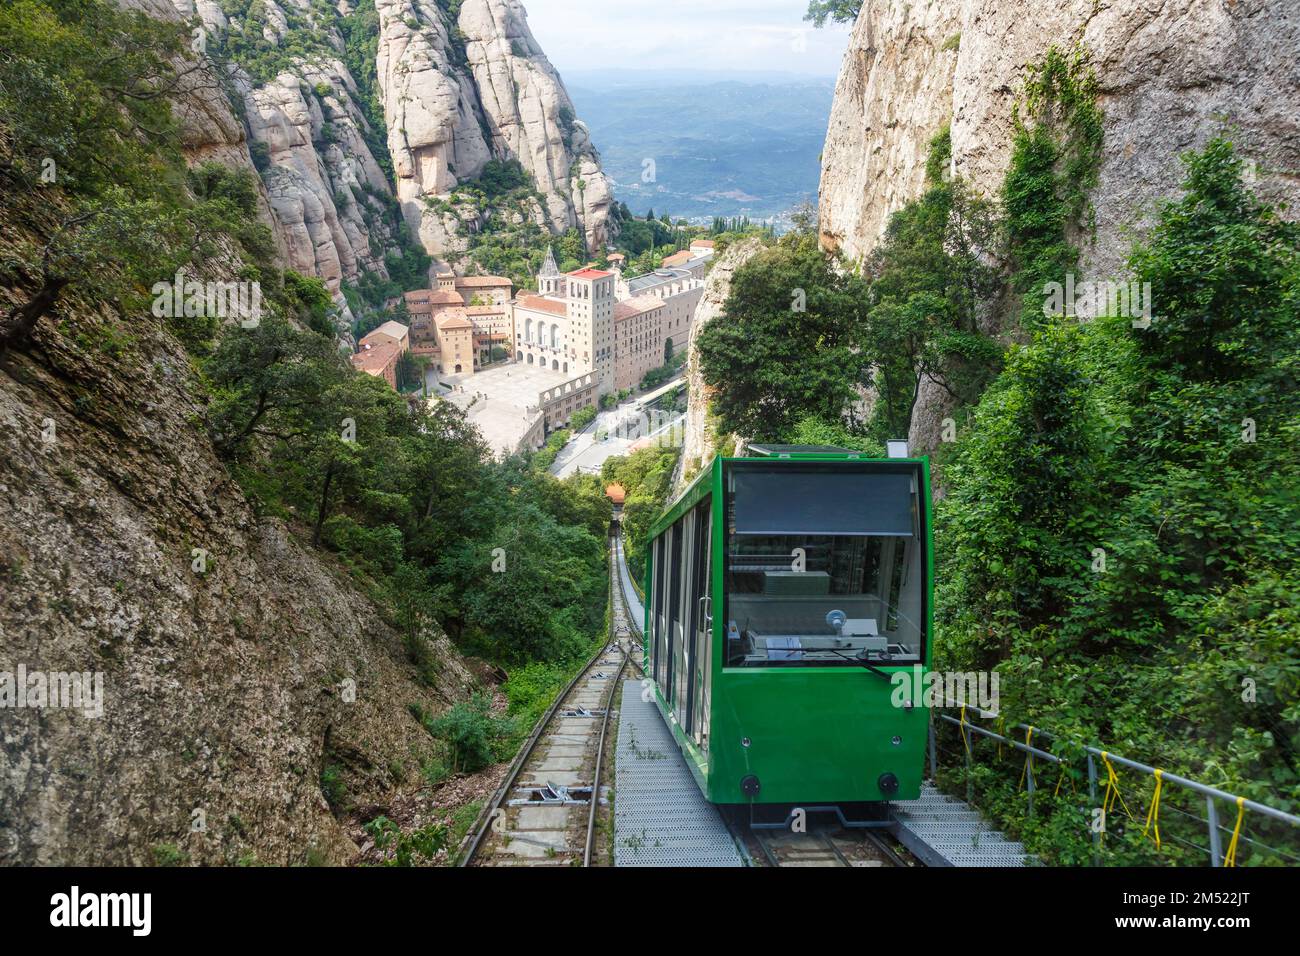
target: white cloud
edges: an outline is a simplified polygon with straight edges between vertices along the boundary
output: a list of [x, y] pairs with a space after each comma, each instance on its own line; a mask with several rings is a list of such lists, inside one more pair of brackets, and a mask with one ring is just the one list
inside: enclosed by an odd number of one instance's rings
[[586, 69], [772, 71], [834, 76], [838, 71], [850, 30], [847, 25], [830, 25], [818, 31], [802, 19], [808, 0], [601, 0], [523, 0], [532, 30], [549, 58], [561, 72]]

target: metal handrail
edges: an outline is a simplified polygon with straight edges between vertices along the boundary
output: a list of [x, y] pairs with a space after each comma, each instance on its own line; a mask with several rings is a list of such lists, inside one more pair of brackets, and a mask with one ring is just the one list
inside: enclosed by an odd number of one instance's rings
[[[1212, 867], [1221, 867], [1224, 861], [1216, 800], [1220, 800], [1292, 826], [1300, 827], [1300, 817], [1267, 805], [1119, 755], [1111, 751], [1084, 744], [1083, 749], [1087, 756], [1090, 797], [1096, 800], [1098, 779], [1095, 757], [1154, 776], [1158, 774], [1160, 780], [1205, 796], [1207, 813], [1206, 821], [1210, 842], [1209, 852]], [[972, 755], [967, 732], [995, 740], [1027, 754], [1025, 775], [1028, 785], [1028, 815], [1032, 820], [1034, 813], [1034, 794], [1036, 786], [1032, 762], [1037, 758], [1068, 768], [1072, 761], [966, 721], [963, 707], [962, 719], [940, 713], [940, 719], [960, 728], [965, 746], [967, 771], [971, 769]], [[1051, 740], [1060, 740], [1060, 736], [1038, 727], [1020, 723], [1015, 727], [1026, 732], [1027, 742], [1036, 735]], [[937, 763], [934, 744], [934, 728], [930, 726], [930, 758], [932, 778], [936, 777]], [[1094, 845], [1099, 855], [1101, 834], [1094, 830], [1092, 836]], [[971, 800], [971, 780], [967, 773], [967, 802]]]
[[[1257, 813], [1276, 819], [1294, 826], [1300, 826], [1300, 817], [1275, 808], [1181, 776], [1160, 769], [1160, 775], [1165, 782], [1174, 783], [1208, 797], [1226, 801], [1235, 805], [1240, 798], [1243, 806]], [[1089, 745], [1084, 745], [1084, 749], [1091, 755], [1102, 756], [1118, 764], [1153, 775], [1159, 769]], [[1059, 739], [1049, 731], [1033, 728], [1033, 733], [1052, 739]], [[1018, 724], [1019, 729], [1029, 730], [1028, 725]]]

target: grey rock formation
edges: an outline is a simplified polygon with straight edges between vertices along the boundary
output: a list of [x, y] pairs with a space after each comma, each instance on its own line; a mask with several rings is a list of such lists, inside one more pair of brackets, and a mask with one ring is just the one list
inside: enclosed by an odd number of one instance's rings
[[[315, 50], [334, 51], [296, 60], [272, 79], [257, 84], [240, 69], [230, 80], [242, 98], [252, 149], [265, 158], [261, 169], [288, 266], [323, 278], [334, 292], [366, 271], [386, 275], [383, 256], [399, 244], [385, 211], [389, 199], [395, 196], [407, 225], [432, 255], [454, 264], [467, 248], [466, 231], [482, 225], [469, 210], [454, 212], [432, 200], [446, 200], [456, 186], [476, 178], [490, 159], [517, 159], [534, 180], [543, 205], [528, 215], [555, 233], [579, 227], [593, 251], [605, 248], [613, 190], [560, 78], [531, 35], [522, 5], [512, 0], [465, 0], [454, 23], [435, 0], [376, 0], [378, 31], [374, 68], [395, 182], [391, 183], [371, 145], [375, 134], [360, 103], [358, 80], [343, 63], [344, 41], [337, 22], [307, 3], [265, 1], [262, 37], [279, 46], [297, 30], [310, 32]], [[214, 39], [246, 28], [211, 0], [170, 0], [182, 17], [198, 17]], [[166, 0], [132, 0], [155, 12]], [[352, 8], [342, 4], [336, 14], [344, 17]], [[197, 118], [197, 128], [217, 125]]]
[[[160, 861], [224, 864], [346, 863], [358, 853], [342, 815], [350, 806], [378, 801], [434, 754], [434, 741], [407, 709], [413, 704], [432, 714], [467, 694], [477, 681], [443, 634], [428, 634], [441, 667], [433, 688], [417, 680], [403, 642], [377, 607], [328, 556], [301, 545], [281, 520], [258, 515], [215, 455], [201, 424], [205, 412], [189, 355], [150, 318], [119, 316], [98, 302], [69, 303], [78, 318], [73, 332], [42, 322], [30, 350], [6, 352], [0, 387], [0, 673], [96, 674], [103, 687], [102, 714], [89, 716], [81, 709], [5, 706], [0, 732], [0, 865], [151, 865]], [[347, 72], [330, 61], [256, 89], [238, 76], [251, 128], [272, 159], [263, 200], [289, 265], [323, 276], [334, 286], [370, 256], [364, 216], [351, 208], [383, 194], [387, 184], [360, 137], [363, 122]], [[187, 159], [254, 169], [245, 131], [211, 69], [201, 69], [174, 99]], [[178, 16], [168, 0], [121, 0], [160, 19]], [[132, 343], [119, 354], [94, 347], [99, 331]], [[225, 22], [215, 2], [198, 0], [197, 11], [213, 23]], [[322, 784], [327, 777], [337, 802], [331, 809]]]
[[456, 218], [429, 206], [425, 199], [446, 199], [457, 185], [477, 177], [490, 159], [517, 159], [532, 177], [545, 203], [542, 221], [554, 232], [581, 227], [592, 250], [602, 249], [607, 241], [612, 189], [585, 128], [576, 118], [572, 100], [529, 29], [522, 5], [514, 0], [464, 0], [457, 23], [450, 24], [433, 3], [416, 0], [377, 0], [381, 29], [377, 63], [399, 196], [407, 222], [417, 229], [427, 249], [438, 256], [459, 251]]
[[335, 60], [280, 74], [274, 81], [256, 87], [242, 74], [237, 78], [252, 139], [263, 147], [268, 160], [262, 174], [285, 243], [287, 266], [305, 274], [318, 276], [337, 294], [343, 280], [355, 280], [363, 270], [386, 274], [381, 253], [395, 244], [383, 221], [385, 201], [392, 196], [388, 182], [363, 137], [369, 125], [355, 102], [353, 80], [341, 62]]
[[105, 327], [132, 338], [133, 347], [118, 359], [42, 322], [32, 350], [7, 354], [0, 382], [0, 672], [101, 674], [104, 705], [100, 717], [61, 707], [4, 708], [0, 737], [0, 865], [153, 865], [160, 857], [206, 864], [348, 862], [358, 849], [325, 801], [321, 775], [335, 777], [348, 802], [382, 800], [400, 774], [413, 778], [435, 744], [406, 708], [416, 703], [432, 714], [463, 695], [474, 681], [444, 637], [434, 635], [443, 667], [435, 689], [418, 684], [401, 640], [374, 605], [330, 558], [301, 545], [279, 520], [257, 517], [196, 424], [203, 416], [188, 356], [148, 318], [130, 320], [79, 302], [78, 330]]
[[684, 431], [681, 475], [688, 480], [716, 454], [718, 436], [712, 434], [709, 424], [710, 391], [704, 383], [697, 348], [698, 335], [707, 324], [720, 318], [729, 293], [732, 279], [737, 270], [761, 251], [764, 245], [757, 239], [745, 239], [727, 248], [710, 269], [691, 331], [687, 371], [689, 396]]
[[[1220, 133], [1229, 136], [1252, 163], [1258, 192], [1275, 201], [1289, 203], [1294, 216], [1300, 189], [1300, 10], [1276, 0], [1117, 0], [1103, 5], [1090, 0], [1031, 5], [1000, 0], [957, 0], [939, 5], [884, 0], [866, 3], [856, 23], [838, 83], [823, 162], [819, 217], [823, 244], [859, 261], [880, 241], [890, 214], [922, 191], [928, 140], [950, 122], [954, 171], [986, 195], [996, 195], [1005, 176], [1012, 144], [1012, 113], [1027, 66], [1039, 62], [1052, 44], [1067, 50], [1081, 44], [1090, 52], [1105, 116], [1105, 143], [1098, 185], [1090, 197], [1096, 214], [1096, 234], [1084, 235], [1080, 278], [1122, 275], [1130, 243], [1150, 224], [1157, 200], [1175, 196], [1183, 171], [1177, 157]], [[911, 436], [917, 451], [934, 448], [945, 411], [943, 389], [923, 382]]]
[[1077, 0], [1033, 7], [996, 0], [970, 0], [924, 5], [890, 1], [866, 3], [858, 19], [840, 75], [823, 162], [820, 208], [823, 242], [856, 260], [869, 253], [881, 236], [890, 214], [921, 191], [928, 139], [950, 121], [954, 171], [986, 193], [996, 193], [1005, 174], [1011, 146], [1012, 111], [1026, 67], [1041, 60], [1050, 45], [1069, 49], [1080, 43], [1091, 53], [1106, 119], [1106, 143], [1099, 184], [1092, 197], [1098, 216], [1096, 239], [1084, 253], [1089, 273], [1108, 274], [1121, 269], [1128, 238], [1149, 222], [1155, 199], [1174, 195], [1182, 174], [1178, 154], [1202, 146], [1213, 134], [1228, 134], [1256, 165], [1261, 193], [1294, 206], [1300, 195], [1300, 19], [1295, 5], [1268, 0], [1119, 0], [1106, 4]]

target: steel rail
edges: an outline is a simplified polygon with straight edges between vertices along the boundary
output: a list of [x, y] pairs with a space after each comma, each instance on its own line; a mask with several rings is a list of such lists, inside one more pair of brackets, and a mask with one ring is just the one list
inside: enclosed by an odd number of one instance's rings
[[[584, 850], [583, 867], [591, 866], [591, 852], [594, 835], [596, 818], [600, 800], [601, 779], [605, 746], [610, 716], [623, 673], [626, 668], [630, 655], [624, 648], [623, 658], [618, 671], [611, 683], [604, 712], [597, 748], [593, 780], [593, 788]], [[630, 621], [630, 617], [620, 586], [615, 587], [612, 573], [611, 578], [611, 592], [622, 605], [624, 617]], [[622, 551], [615, 550], [613, 555], [614, 571], [619, 574], [619, 556]], [[615, 629], [615, 609], [611, 602], [611, 631]], [[615, 543], [621, 543], [621, 537], [615, 534]], [[613, 636], [617, 641], [617, 631]]]
[[[876, 832], [872, 830], [863, 831], [867, 840], [884, 855], [890, 864], [896, 867], [908, 868], [908, 864], [898, 852], [892, 847]], [[923, 861], [917, 861], [924, 865]]]
[[[480, 849], [498, 810], [542, 737], [543, 732], [580, 680], [585, 677], [609, 648], [608, 639], [574, 676], [537, 721], [525, 743], [510, 765], [501, 785], [497, 789], [476, 824], [475, 835], [458, 862], [458, 867], [467, 867], [472, 863]], [[599, 779], [593, 786], [592, 798], [593, 804], [599, 800]], [[613, 625], [613, 616], [611, 612], [611, 632]], [[605, 720], [609, 719], [607, 707]]]
[[557, 711], [577, 684], [598, 661], [608, 648], [608, 644], [604, 644], [600, 649], [575, 676], [541, 716], [520, 751], [512, 762], [502, 783], [494, 793], [492, 799], [480, 816], [475, 836], [463, 854], [457, 866], [466, 867], [471, 863], [479, 850], [495, 815], [541, 738], [543, 731], [549, 724]]

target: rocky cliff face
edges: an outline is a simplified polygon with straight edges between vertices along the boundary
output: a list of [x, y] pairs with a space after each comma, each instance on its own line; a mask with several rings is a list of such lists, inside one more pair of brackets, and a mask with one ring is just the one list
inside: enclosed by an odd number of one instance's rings
[[[442, 667], [432, 688], [419, 681], [399, 635], [333, 558], [303, 546], [280, 520], [257, 514], [217, 457], [201, 424], [204, 410], [191, 359], [151, 316], [125, 316], [87, 300], [66, 305], [78, 318], [72, 325], [41, 322], [27, 348], [0, 353], [0, 679], [8, 696], [18, 664], [50, 685], [56, 674], [88, 674], [103, 687], [98, 709], [6, 705], [0, 725], [0, 865], [113, 865], [347, 862], [357, 855], [343, 812], [382, 800], [434, 755], [434, 742], [408, 707], [434, 714], [478, 683], [443, 635], [429, 634]], [[337, 61], [303, 72], [307, 82], [333, 85], [310, 95], [295, 78], [244, 90], [253, 142], [267, 144], [272, 165], [265, 175], [264, 210], [293, 266], [337, 282], [371, 255], [363, 223], [334, 201], [339, 187], [351, 187], [357, 205], [387, 187], [359, 137], [364, 121]], [[253, 169], [248, 137], [211, 71], [202, 71], [175, 98], [187, 158]], [[158, 17], [176, 17], [167, 0], [131, 0], [125, 4]], [[13, 224], [0, 222], [0, 258], [21, 238]], [[335, 142], [319, 150], [319, 130], [333, 123]], [[0, 310], [8, 310], [20, 293], [0, 288]], [[220, 17], [216, 3], [200, 1], [204, 16]]]
[[[467, 244], [460, 220], [429, 203], [480, 175], [489, 159], [518, 160], [535, 181], [541, 200], [537, 220], [555, 232], [582, 228], [591, 249], [604, 248], [613, 190], [560, 78], [531, 35], [522, 6], [512, 0], [463, 0], [455, 16], [436, 0], [366, 0], [362, 3], [340, 2], [332, 13], [301, 0], [260, 0], [256, 5], [210, 0], [170, 0], [181, 15], [199, 17], [216, 47], [234, 49], [232, 78], [247, 125], [251, 150], [261, 170], [288, 264], [294, 269], [321, 277], [334, 289], [368, 271], [386, 276], [383, 258], [398, 242], [385, 211], [396, 198], [402, 216], [428, 252], [453, 264]], [[372, 1], [375, 17], [357, 28], [356, 11]], [[371, 88], [378, 107], [369, 113], [362, 107]]]
[[[1174, 195], [1182, 175], [1178, 154], [1199, 147], [1216, 134], [1227, 134], [1254, 164], [1259, 194], [1295, 207], [1300, 197], [1300, 69], [1293, 53], [1300, 47], [1300, 19], [1294, 6], [1272, 0], [1116, 0], [1107, 4], [1076, 0], [1047, 5], [971, 0], [922, 5], [894, 0], [867, 0], [858, 18], [838, 83], [823, 162], [819, 224], [824, 245], [857, 260], [872, 252], [891, 214], [922, 191], [928, 140], [946, 124], [951, 124], [952, 170], [986, 194], [997, 194], [1005, 174], [1012, 145], [1012, 112], [1026, 67], [1040, 61], [1051, 44], [1069, 50], [1080, 43], [1091, 55], [1105, 117], [1105, 142], [1098, 185], [1090, 197], [1096, 214], [1096, 234], [1085, 238], [1080, 278], [1120, 275], [1132, 240], [1148, 224], [1156, 199]], [[942, 389], [923, 384], [913, 428], [913, 446], [922, 451], [934, 447], [944, 410]]]
[[126, 318], [82, 302], [71, 330], [42, 322], [29, 349], [0, 356], [0, 672], [93, 673], [103, 677], [102, 715], [77, 709], [5, 707], [0, 728], [0, 864], [150, 865], [161, 860], [211, 864], [347, 862], [358, 850], [328, 804], [321, 783], [344, 806], [379, 800], [401, 777], [413, 778], [435, 742], [407, 710], [412, 703], [435, 713], [474, 682], [444, 638], [436, 638], [444, 667], [433, 689], [418, 683], [399, 637], [333, 560], [300, 544], [280, 521], [257, 516], [195, 423], [203, 416], [188, 356], [147, 316]]
[[709, 422], [710, 392], [703, 380], [697, 347], [698, 334], [705, 325], [721, 316], [735, 271], [760, 252], [764, 246], [759, 239], [747, 239], [727, 248], [710, 269], [691, 330], [687, 369], [688, 405], [684, 426], [683, 451], [678, 471], [679, 483], [690, 478], [718, 452], [717, 443], [720, 437], [714, 434]]
[[266, 84], [255, 86], [244, 73], [236, 77], [252, 141], [260, 149], [262, 176], [284, 243], [287, 266], [322, 279], [335, 292], [344, 280], [354, 281], [363, 271], [387, 275], [382, 255], [396, 246], [396, 238], [382, 214], [393, 192], [363, 136], [369, 125], [356, 102], [354, 81], [338, 59], [282, 73]]
[[1012, 109], [1026, 67], [1040, 60], [1051, 44], [1067, 49], [1081, 43], [1091, 54], [1106, 120], [1106, 146], [1093, 202], [1098, 215], [1096, 240], [1085, 252], [1085, 267], [1091, 274], [1119, 271], [1132, 233], [1147, 222], [1155, 199], [1173, 194], [1182, 175], [1177, 156], [1224, 132], [1256, 163], [1261, 194], [1293, 205], [1300, 196], [1300, 70], [1294, 54], [1300, 43], [1300, 17], [1293, 5], [1269, 0], [1119, 0], [1106, 4], [1075, 0], [1045, 6], [990, 0], [966, 0], [920, 6], [895, 0], [868, 0], [857, 21], [839, 79], [823, 163], [820, 206], [823, 241], [857, 260], [874, 248], [891, 213], [921, 191], [928, 138], [950, 121], [954, 171], [988, 194], [998, 191], [1011, 150]]
[[857, 21], [838, 79], [822, 162], [819, 216], [823, 246], [859, 260], [883, 232], [889, 214], [920, 193], [923, 184], [928, 142], [951, 118], [953, 79], [958, 53], [947, 40], [959, 31], [961, 3], [928, 4], [923, 9], [887, 0], [867, 3]]
[[491, 158], [517, 159], [532, 176], [544, 202], [542, 221], [557, 233], [576, 226], [584, 231], [590, 249], [604, 248], [612, 191], [584, 126], [578, 121], [564, 85], [530, 32], [522, 5], [514, 0], [465, 0], [454, 23], [440, 13], [435, 4], [418, 0], [378, 0], [381, 28], [378, 65], [399, 196], [408, 222], [417, 229], [429, 250], [438, 254], [455, 247], [454, 219], [444, 217], [424, 203], [428, 198], [446, 198], [455, 186], [478, 176]]

